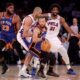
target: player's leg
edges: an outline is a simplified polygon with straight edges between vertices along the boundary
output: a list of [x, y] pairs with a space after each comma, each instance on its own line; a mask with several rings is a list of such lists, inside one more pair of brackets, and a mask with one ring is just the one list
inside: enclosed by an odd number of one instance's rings
[[[25, 56], [24, 64], [22, 68], [19, 72], [19, 76], [30, 77], [32, 76], [30, 75], [26, 72], [26, 70], [32, 58], [32, 54], [31, 56], [28, 52], [26, 58]], [[27, 52], [29, 51], [29, 49], [25, 41], [27, 40], [24, 41], [21, 36], [21, 34], [18, 34], [17, 37], [18, 42], [22, 45]]]
[[29, 51], [30, 49], [30, 53], [34, 56], [34, 63], [32, 67], [32, 73], [31, 71], [32, 76], [36, 76], [37, 68], [37, 64], [39, 64], [39, 58], [41, 58], [41, 54], [40, 47], [39, 49], [41, 42], [40, 44], [32, 43], [30, 46]]
[[70, 74], [75, 75], [76, 74], [72, 68], [71, 69], [69, 58], [67, 52], [67, 51], [61, 44], [60, 47], [58, 50], [62, 57], [62, 58], [64, 61], [67, 67], [68, 71], [67, 73]]
[[69, 61], [69, 58], [67, 54], [67, 50], [61, 45], [61, 41], [56, 37], [54, 37], [51, 41], [50, 39], [51, 45], [51, 50], [53, 53], [56, 52], [60, 52], [61, 56], [62, 56], [64, 61], [66, 62], [64, 63], [68, 65], [67, 66], [68, 69], [71, 68]]
[[17, 54], [18, 53], [19, 58], [21, 62], [21, 64], [23, 64], [25, 56], [23, 52], [22, 51], [21, 46], [17, 40], [16, 39], [16, 34], [12, 33], [11, 32], [11, 36], [10, 34], [8, 38], [9, 40], [12, 44], [13, 49], [16, 50]]
[[47, 72], [47, 75], [58, 77], [60, 76], [58, 74], [54, 72], [53, 68], [55, 64], [56, 60], [55, 55], [53, 53], [49, 53], [51, 54], [48, 54], [49, 58], [49, 68]]
[[22, 51], [21, 46], [18, 41], [14, 41], [12, 44], [13, 48], [16, 50], [21, 61], [21, 65], [22, 63], [23, 65], [25, 56], [24, 53]]
[[2, 74], [5, 74], [8, 68], [6, 63], [5, 58], [4, 49], [2, 48], [4, 48], [6, 44], [5, 41], [1, 40], [0, 41], [0, 62], [2, 65]]
[[31, 70], [31, 74], [34, 78], [35, 77], [37, 76], [37, 72], [39, 68], [40, 62], [39, 58], [34, 56], [32, 60]]
[[[47, 52], [43, 51], [42, 52], [42, 58], [40, 67], [38, 75], [40, 72], [40, 76], [43, 76], [44, 67], [47, 62], [50, 61], [50, 65], [49, 69], [47, 73], [49, 75], [53, 74], [51, 75], [55, 76], [57, 75], [55, 72], [55, 75], [52, 75], [54, 74], [50, 71], [53, 69], [53, 65], [52, 67], [51, 64], [52, 66], [55, 61], [54, 60], [54, 56], [51, 57], [51, 54]], [[53, 51], [52, 46], [52, 40], [49, 39], [51, 38], [47, 38], [49, 41], [51, 45], [51, 48]], [[53, 60], [53, 61], [52, 62], [52, 60]]]
[[45, 66], [48, 62], [49, 58], [48, 57], [50, 56], [47, 55], [48, 53], [41, 50], [41, 54], [42, 58], [40, 60], [40, 67], [38, 73], [37, 72], [38, 76], [39, 76], [43, 78], [45, 78], [46, 77], [44, 73], [44, 70]]
[[51, 39], [47, 39], [49, 40], [51, 45], [51, 50], [50, 48], [51, 52], [55, 53], [53, 52], [59, 52], [61, 54], [62, 58], [67, 66], [68, 72], [70, 69], [71, 74], [75, 74], [75, 73], [71, 68], [69, 58], [67, 52], [67, 50], [62, 46], [61, 41], [57, 38], [59, 37], [55, 37]]

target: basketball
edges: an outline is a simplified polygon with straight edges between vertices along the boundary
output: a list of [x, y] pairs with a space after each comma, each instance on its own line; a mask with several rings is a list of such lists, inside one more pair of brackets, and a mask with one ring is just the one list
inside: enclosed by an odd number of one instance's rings
[[41, 46], [41, 50], [48, 52], [50, 51], [51, 46], [48, 40], [46, 40], [42, 42]]

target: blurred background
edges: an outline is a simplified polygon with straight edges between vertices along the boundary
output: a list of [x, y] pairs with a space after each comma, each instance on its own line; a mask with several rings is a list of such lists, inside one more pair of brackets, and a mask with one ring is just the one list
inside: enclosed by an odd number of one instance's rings
[[5, 6], [7, 2], [13, 2], [15, 5], [15, 12], [17, 13], [22, 17], [25, 15], [31, 13], [29, 12], [33, 12], [32, 11], [35, 6], [40, 6], [43, 10], [44, 12], [48, 12], [51, 4], [56, 3], [60, 4], [61, 8], [62, 8], [61, 13], [62, 17], [63, 15], [69, 23], [72, 21], [72, 17], [75, 17], [80, 18], [80, 5], [79, 0], [0, 0], [0, 11], [1, 11], [5, 10]]

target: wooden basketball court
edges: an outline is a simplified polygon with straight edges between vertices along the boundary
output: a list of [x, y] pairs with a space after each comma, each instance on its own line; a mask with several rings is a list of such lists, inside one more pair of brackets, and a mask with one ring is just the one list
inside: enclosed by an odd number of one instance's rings
[[[80, 80], [80, 66], [75, 66], [71, 67], [77, 72], [77, 75], [75, 76], [66, 74], [67, 71], [66, 66], [56, 66], [54, 67], [54, 71], [60, 75], [60, 77], [55, 77], [49, 76], [48, 75], [46, 79], [41, 79], [43, 78], [39, 79], [35, 79], [31, 78], [33, 79], [29, 78], [20, 78], [18, 77], [19, 67], [15, 66], [9, 66], [9, 71], [4, 75], [0, 75], [0, 80]], [[0, 68], [0, 74], [1, 72], [1, 66]]]

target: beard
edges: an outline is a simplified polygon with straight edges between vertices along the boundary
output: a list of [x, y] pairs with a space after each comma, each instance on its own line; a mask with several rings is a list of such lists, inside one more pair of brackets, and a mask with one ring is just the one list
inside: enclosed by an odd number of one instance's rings
[[52, 13], [52, 17], [53, 15], [54, 17], [58, 15], [58, 13]]
[[13, 12], [10, 12], [8, 9], [7, 12], [8, 15], [13, 15]]

